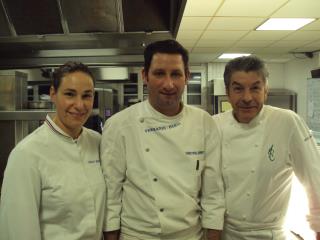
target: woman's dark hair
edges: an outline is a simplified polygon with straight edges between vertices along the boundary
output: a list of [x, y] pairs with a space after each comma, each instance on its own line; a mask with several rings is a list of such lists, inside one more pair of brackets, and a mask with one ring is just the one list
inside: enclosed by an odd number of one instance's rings
[[78, 62], [68, 61], [53, 72], [53, 76], [51, 85], [53, 86], [55, 90], [59, 90], [58, 89], [61, 83], [62, 78], [66, 75], [70, 73], [77, 72], [82, 72], [87, 74], [92, 78], [93, 82], [94, 85], [95, 83], [95, 81], [92, 73], [87, 66], [82, 63]]

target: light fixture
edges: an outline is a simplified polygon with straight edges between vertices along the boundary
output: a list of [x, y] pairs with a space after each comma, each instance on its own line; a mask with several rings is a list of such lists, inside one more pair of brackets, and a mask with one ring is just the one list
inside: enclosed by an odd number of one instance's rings
[[296, 30], [315, 20], [315, 18], [270, 18], [257, 28], [255, 29], [258, 30]]
[[224, 53], [217, 58], [222, 59], [231, 59], [243, 56], [248, 56], [252, 54], [246, 53]]

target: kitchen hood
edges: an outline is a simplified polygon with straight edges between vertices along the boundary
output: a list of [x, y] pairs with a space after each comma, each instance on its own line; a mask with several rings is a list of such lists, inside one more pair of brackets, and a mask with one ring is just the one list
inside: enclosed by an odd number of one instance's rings
[[141, 56], [145, 45], [151, 42], [176, 37], [185, 6], [187, 0], [56, 0], [0, 0], [0, 69], [7, 69], [21, 67], [35, 67], [60, 65], [66, 61], [76, 59], [92, 65], [115, 65], [127, 62], [141, 62], [142, 58], [132, 56]]

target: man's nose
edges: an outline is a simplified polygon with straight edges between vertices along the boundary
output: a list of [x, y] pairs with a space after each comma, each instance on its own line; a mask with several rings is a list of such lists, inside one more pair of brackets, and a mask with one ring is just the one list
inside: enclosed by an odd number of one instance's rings
[[164, 83], [164, 88], [167, 89], [172, 89], [174, 86], [173, 80], [171, 76], [169, 75], [168, 74], [165, 78]]
[[243, 99], [242, 97], [243, 101], [248, 102], [250, 102], [252, 99], [252, 95], [250, 91], [251, 90], [245, 90], [243, 94]]

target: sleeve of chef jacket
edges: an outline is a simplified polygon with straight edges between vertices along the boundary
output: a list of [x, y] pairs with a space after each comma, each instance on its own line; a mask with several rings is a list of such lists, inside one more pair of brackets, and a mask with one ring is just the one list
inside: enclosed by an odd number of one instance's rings
[[101, 156], [102, 166], [104, 177], [106, 182], [107, 194], [105, 220], [104, 231], [112, 231], [120, 229], [120, 215], [122, 206], [121, 202], [122, 192], [122, 188], [123, 182], [125, 178], [126, 167], [125, 160], [125, 148], [121, 131], [121, 124], [118, 124], [112, 117], [105, 124], [102, 136], [101, 147]]
[[293, 115], [294, 122], [293, 129], [293, 133], [289, 145], [289, 152], [291, 160], [293, 163], [294, 172], [302, 184], [303, 184], [308, 196], [309, 201], [310, 215], [306, 217], [310, 223], [310, 227], [316, 232], [320, 232], [320, 164], [320, 154], [317, 148], [316, 143], [304, 121], [297, 115]]
[[37, 167], [34, 163], [34, 156], [32, 156], [32, 151], [37, 151], [34, 149], [23, 150], [19, 149], [15, 149], [10, 155], [4, 175], [4, 177], [1, 194], [0, 211], [0, 239], [7, 240], [25, 239], [30, 240], [41, 240], [39, 218], [39, 210], [41, 191], [41, 183], [40, 174]]
[[221, 170], [221, 142], [217, 127], [214, 121], [211, 116], [205, 115], [204, 123], [205, 125], [205, 145], [206, 149], [205, 151], [206, 165], [202, 177], [201, 203], [202, 211], [202, 224], [203, 228], [221, 230], [223, 227], [225, 208], [224, 191]]

